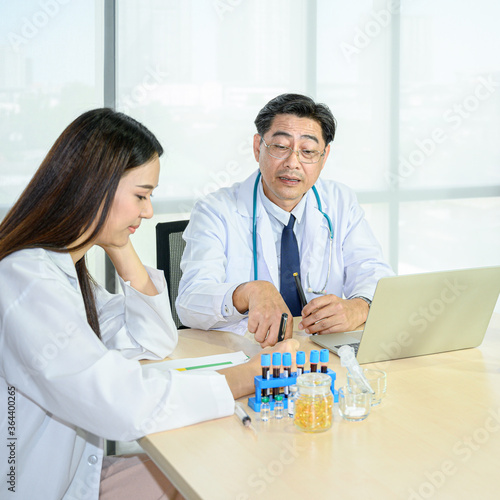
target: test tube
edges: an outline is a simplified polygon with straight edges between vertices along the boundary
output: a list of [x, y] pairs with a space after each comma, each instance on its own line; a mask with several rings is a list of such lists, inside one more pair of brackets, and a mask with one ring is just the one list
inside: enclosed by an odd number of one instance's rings
[[313, 372], [317, 372], [317, 367], [319, 360], [319, 351], [317, 350], [311, 350], [310, 355], [310, 369], [311, 373]]
[[[272, 356], [273, 374], [273, 378], [280, 378], [281, 358], [281, 353], [275, 352], [274, 352]], [[276, 397], [280, 392], [280, 388], [278, 387], [274, 387], [273, 390], [273, 396]]]
[[327, 373], [328, 367], [327, 365], [329, 361], [329, 350], [327, 349], [321, 349], [320, 352], [320, 359], [321, 373]]
[[294, 418], [295, 405], [298, 389], [297, 385], [292, 385], [290, 388], [290, 394], [288, 400], [288, 415], [290, 418]]
[[[271, 358], [270, 354], [262, 354], [261, 356], [262, 378], [264, 380], [268, 380], [271, 378], [270, 367], [271, 362]], [[261, 396], [263, 397], [269, 394], [269, 389], [262, 389], [261, 392]]]
[[306, 356], [304, 351], [297, 351], [296, 355], [297, 375], [298, 376], [300, 376], [304, 371], [304, 367], [306, 359]]
[[[282, 357], [283, 361], [283, 372], [285, 377], [290, 377], [291, 373], [291, 363], [292, 359], [291, 357], [291, 353], [287, 352], [285, 352]], [[290, 386], [286, 385], [284, 387], [284, 391], [285, 397], [288, 397], [289, 393], [289, 387]]]

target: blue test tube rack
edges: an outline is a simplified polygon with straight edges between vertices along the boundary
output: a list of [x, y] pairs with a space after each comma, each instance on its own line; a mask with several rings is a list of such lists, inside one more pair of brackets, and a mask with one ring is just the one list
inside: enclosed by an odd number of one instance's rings
[[[256, 412], [260, 412], [262, 397], [262, 390], [264, 389], [289, 386], [297, 384], [296, 383], [298, 375], [295, 371], [291, 376], [285, 377], [283, 373], [281, 373], [279, 378], [262, 379], [262, 376], [254, 376], [255, 388], [255, 396], [250, 397], [247, 404]], [[334, 402], [338, 402], [338, 392], [335, 388], [336, 372], [328, 368], [326, 374], [330, 376], [332, 380], [331, 387], [331, 391], [334, 398]], [[274, 408], [274, 398], [270, 394], [269, 401], [271, 412]], [[288, 398], [283, 397], [283, 402], [285, 410], [288, 406]], [[305, 371], [302, 373], [310, 373], [309, 371]]]

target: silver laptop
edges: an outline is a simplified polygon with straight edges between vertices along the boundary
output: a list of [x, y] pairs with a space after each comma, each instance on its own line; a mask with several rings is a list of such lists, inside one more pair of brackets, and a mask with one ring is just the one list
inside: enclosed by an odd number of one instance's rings
[[361, 364], [437, 353], [475, 347], [481, 344], [500, 293], [500, 266], [399, 276], [379, 279], [364, 330], [342, 333], [310, 336], [313, 342], [337, 354], [340, 347], [345, 344], [350, 344], [357, 349], [357, 360]]

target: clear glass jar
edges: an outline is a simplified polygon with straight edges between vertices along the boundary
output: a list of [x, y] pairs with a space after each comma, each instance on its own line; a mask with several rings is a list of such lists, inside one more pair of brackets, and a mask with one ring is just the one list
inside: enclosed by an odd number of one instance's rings
[[294, 425], [301, 430], [307, 432], [320, 432], [328, 430], [331, 427], [333, 418], [333, 396], [330, 389], [332, 381], [330, 376], [326, 374], [316, 372], [303, 374], [297, 378], [298, 394], [295, 401]]

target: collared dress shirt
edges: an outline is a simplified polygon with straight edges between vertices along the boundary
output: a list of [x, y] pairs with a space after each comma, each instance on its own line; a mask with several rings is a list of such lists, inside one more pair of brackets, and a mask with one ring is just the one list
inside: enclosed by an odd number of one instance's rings
[[[189, 223], [183, 235], [186, 245], [181, 262], [182, 275], [175, 307], [183, 324], [194, 328], [227, 330], [243, 335], [247, 331], [248, 314], [238, 312], [232, 301], [232, 294], [240, 284], [254, 280], [253, 236], [253, 192], [258, 170], [244, 181], [219, 190], [198, 201], [192, 211]], [[366, 220], [353, 190], [341, 183], [318, 179], [315, 185], [322, 204], [322, 210], [329, 215], [333, 225], [333, 242], [330, 275], [328, 269], [330, 233], [327, 221], [318, 209], [318, 203], [310, 188], [292, 212], [297, 219], [294, 229], [299, 248], [300, 260], [300, 274], [307, 302], [318, 296], [311, 292], [322, 290], [326, 282], [326, 293], [348, 298], [363, 297], [372, 300], [377, 282], [381, 277], [394, 275], [391, 269], [384, 259], [381, 248]], [[279, 291], [280, 236], [285, 220], [281, 209], [272, 205], [259, 185], [255, 209], [258, 279], [272, 282]]]

